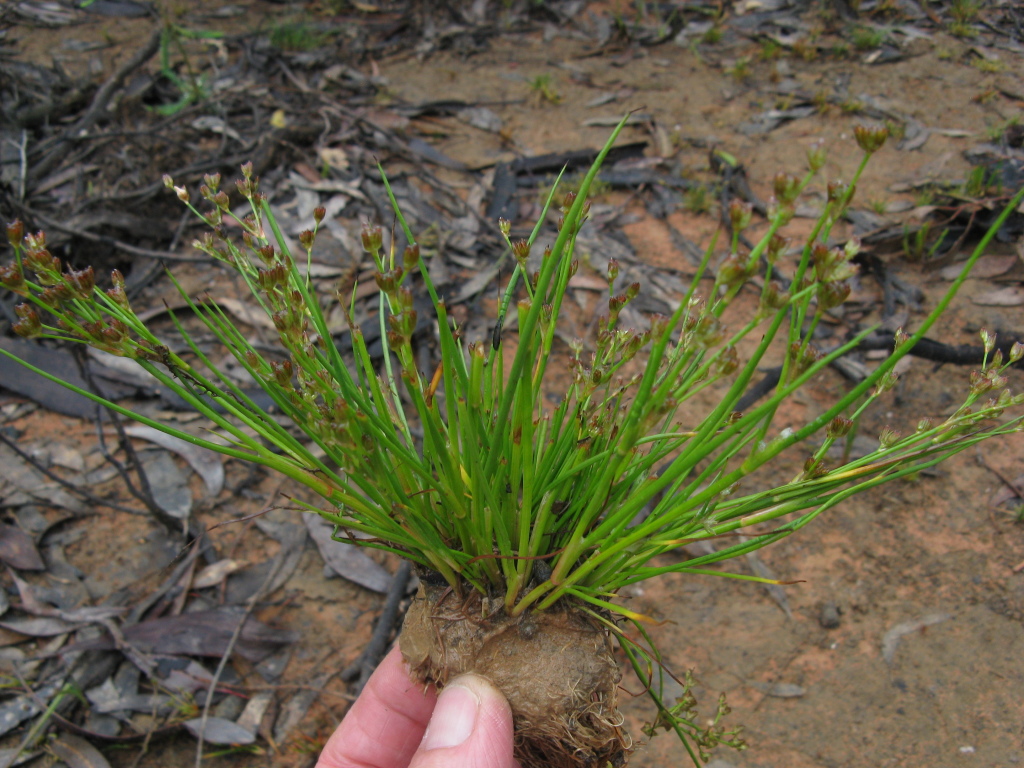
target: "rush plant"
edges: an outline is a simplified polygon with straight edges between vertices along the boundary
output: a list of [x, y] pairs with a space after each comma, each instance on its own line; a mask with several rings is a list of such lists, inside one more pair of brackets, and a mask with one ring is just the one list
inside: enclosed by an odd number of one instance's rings
[[[136, 316], [116, 270], [109, 289], [97, 288], [92, 270], [67, 270], [47, 250], [43, 233], [26, 235], [18, 222], [7, 227], [14, 260], [0, 271], [2, 285], [23, 297], [15, 330], [23, 336], [78, 342], [133, 359], [207, 418], [217, 439], [199, 438], [78, 389], [79, 393], [151, 426], [211, 450], [272, 468], [311, 489], [323, 500], [314, 510], [336, 525], [337, 540], [397, 553], [419, 566], [423, 589], [407, 615], [401, 646], [417, 675], [439, 686], [466, 669], [483, 673], [504, 689], [512, 704], [517, 730], [517, 756], [523, 766], [621, 766], [632, 747], [615, 704], [619, 670], [613, 639], [656, 704], [658, 715], [646, 731], [674, 730], [696, 763], [719, 743], [743, 747], [737, 732], [719, 723], [728, 709], [722, 700], [711, 725], [698, 716], [688, 677], [674, 702], [661, 695], [665, 673], [641, 616], [615, 598], [623, 588], [667, 572], [724, 575], [715, 565], [788, 537], [850, 496], [929, 467], [988, 438], [1021, 429], [1023, 396], [1010, 393], [1005, 369], [1024, 355], [1019, 343], [1004, 357], [985, 333], [986, 361], [972, 376], [963, 404], [950, 416], [882, 433], [872, 453], [829, 467], [827, 456], [896, 382], [895, 366], [938, 320], [999, 227], [1024, 196], [1020, 191], [968, 259], [960, 276], [916, 329], [895, 333], [894, 352], [822, 413], [801, 426], [780, 430], [773, 424], [781, 405], [874, 330], [869, 327], [827, 353], [813, 344], [814, 329], [848, 296], [858, 242], [831, 245], [832, 230], [849, 205], [867, 161], [885, 142], [886, 131], [859, 127], [855, 136], [865, 155], [848, 184], [829, 183], [827, 204], [809, 237], [795, 245], [782, 236], [800, 194], [825, 163], [824, 149], [812, 147], [807, 174], [776, 176], [767, 229], [750, 251], [742, 249], [739, 235], [752, 224], [752, 209], [738, 201], [729, 208], [732, 231], [727, 257], [712, 271], [713, 243], [672, 316], [652, 316], [644, 329], [622, 327], [622, 309], [638, 296], [639, 284], [619, 285], [619, 264], [609, 262], [607, 314], [598, 320], [595, 338], [562, 346], [555, 333], [570, 279], [578, 268], [573, 246], [588, 214], [586, 196], [622, 122], [574, 194], [565, 195], [557, 237], [543, 247], [538, 224], [529, 238], [512, 241], [508, 221], [499, 224], [515, 264], [489, 341], [465, 344], [433, 284], [412, 232], [393, 197], [395, 216], [409, 246], [384, 250], [380, 227], [364, 227], [362, 245], [376, 266], [383, 362], [375, 365], [354, 316], [353, 295], [316, 296], [308, 272], [317, 230], [302, 233], [299, 253], [291, 252], [248, 165], [236, 187], [249, 204], [249, 215], [235, 218], [218, 177], [208, 177], [199, 192], [211, 208], [201, 213], [186, 188], [164, 181], [210, 229], [194, 246], [236, 271], [278, 330], [283, 353], [273, 361], [260, 354], [211, 297], [184, 299], [298, 430], [284, 428], [211, 363], [178, 319], [173, 320], [189, 351], [177, 354]], [[433, 371], [418, 370], [413, 348], [415, 279], [430, 297], [442, 362]], [[788, 451], [804, 457], [803, 470], [787, 481], [751, 492], [741, 482]], [[781, 359], [780, 381], [769, 395], [742, 412], [737, 407], [761, 364]], [[327, 328], [326, 307], [340, 301], [349, 319], [353, 358], [342, 357]], [[713, 539], [720, 549], [687, 561], [658, 559], [684, 543]], [[754, 276], [761, 276], [757, 310], [745, 316], [733, 302]], [[572, 378], [551, 406], [551, 374], [555, 357]], [[711, 394], [717, 405], [695, 413], [691, 400]], [[227, 235], [226, 216], [241, 229], [239, 243]], [[503, 326], [513, 312], [518, 322], [514, 333]]]

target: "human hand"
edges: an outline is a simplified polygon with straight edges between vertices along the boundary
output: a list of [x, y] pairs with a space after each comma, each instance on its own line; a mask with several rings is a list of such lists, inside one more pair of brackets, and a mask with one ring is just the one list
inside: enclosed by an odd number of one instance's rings
[[512, 717], [508, 702], [486, 678], [470, 674], [453, 678], [440, 694], [411, 681], [397, 645], [381, 663], [350, 710], [328, 741], [317, 763], [317, 768], [496, 768], [519, 768], [512, 756]]

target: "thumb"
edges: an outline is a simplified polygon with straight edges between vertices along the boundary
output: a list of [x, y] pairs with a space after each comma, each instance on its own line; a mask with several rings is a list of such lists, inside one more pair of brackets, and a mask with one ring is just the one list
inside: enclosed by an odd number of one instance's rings
[[517, 764], [512, 757], [513, 731], [511, 710], [503, 695], [486, 678], [473, 674], [467, 674], [452, 679], [440, 693], [423, 739], [408, 768], [515, 768]]

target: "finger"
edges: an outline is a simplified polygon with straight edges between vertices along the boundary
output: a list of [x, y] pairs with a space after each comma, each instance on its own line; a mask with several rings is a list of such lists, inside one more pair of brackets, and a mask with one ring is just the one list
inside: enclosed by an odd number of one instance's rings
[[371, 676], [364, 689], [326, 745], [317, 764], [317, 768], [406, 768], [422, 739], [437, 697], [432, 688], [425, 691], [423, 685], [411, 681], [406, 665], [396, 645]]
[[439, 696], [422, 743], [412, 759], [409, 768], [516, 768], [513, 757], [513, 722], [510, 708], [505, 698], [487, 679], [468, 673], [454, 679], [447, 684]]

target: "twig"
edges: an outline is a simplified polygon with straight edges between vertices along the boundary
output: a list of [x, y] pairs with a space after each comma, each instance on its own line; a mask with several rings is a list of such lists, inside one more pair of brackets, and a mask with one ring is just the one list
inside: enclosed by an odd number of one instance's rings
[[[188, 178], [201, 178], [202, 174], [210, 171], [212, 167], [235, 167], [247, 161], [255, 150], [247, 150], [236, 155], [226, 156], [219, 155], [206, 157], [191, 164], [167, 171], [176, 181]], [[146, 199], [162, 191], [167, 192], [161, 179], [128, 192], [109, 195], [94, 200], [95, 203], [124, 203]], [[179, 113], [175, 117], [176, 121], [182, 119], [184, 113]]]
[[[71, 721], [55, 711], [50, 715], [55, 725], [68, 732], [85, 737], [91, 740], [97, 740], [112, 743], [132, 743], [149, 739], [153, 736], [162, 736], [171, 734], [182, 730], [184, 726], [180, 723], [161, 727], [143, 734], [112, 736], [87, 729]], [[23, 680], [22, 684], [26, 689], [27, 693], [41, 708], [45, 709], [47, 705], [38, 696]]]
[[270, 691], [274, 692], [283, 691], [300, 691], [315, 692], [321, 697], [331, 697], [350, 702], [356, 701], [357, 695], [352, 693], [327, 690], [316, 686], [305, 684], [291, 684], [284, 683], [271, 685], [224, 685], [219, 689], [237, 696], [243, 696], [250, 693]]

